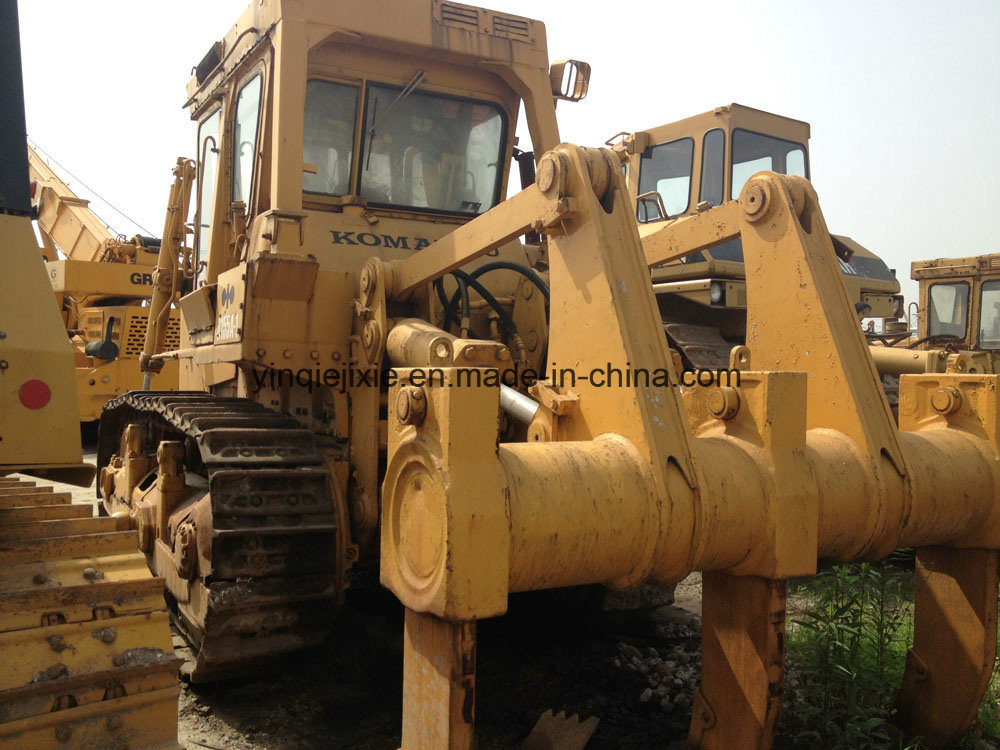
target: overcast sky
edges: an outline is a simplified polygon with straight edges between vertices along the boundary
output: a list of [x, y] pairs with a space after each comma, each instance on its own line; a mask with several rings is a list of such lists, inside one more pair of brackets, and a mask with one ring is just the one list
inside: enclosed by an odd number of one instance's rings
[[[1000, 163], [996, 133], [1000, 116], [1000, 2], [993, 0], [879, 2], [850, 0], [813, 2], [571, 2], [496, 0], [485, 5], [546, 22], [550, 59], [577, 58], [593, 64], [590, 96], [579, 104], [559, 104], [561, 138], [584, 145], [599, 145], [617, 131], [642, 129], [736, 102], [811, 122], [812, 175], [829, 227], [872, 249], [897, 270], [908, 301], [915, 299], [916, 285], [909, 281], [909, 263], [915, 259], [997, 252], [995, 197]], [[20, 14], [28, 135], [75, 177], [68, 182], [87, 198], [83, 182], [152, 233], [160, 235], [172, 164], [178, 155], [194, 156], [194, 126], [181, 108], [191, 70], [213, 42], [221, 38], [247, 4], [247, 0], [173, 0], [165, 4], [123, 0], [22, 2]], [[95, 203], [101, 216], [116, 230], [131, 234], [138, 230], [108, 208]]]

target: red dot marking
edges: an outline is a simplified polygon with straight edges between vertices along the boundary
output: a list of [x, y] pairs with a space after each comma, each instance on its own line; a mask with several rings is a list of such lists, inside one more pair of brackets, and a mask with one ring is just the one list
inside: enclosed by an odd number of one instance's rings
[[21, 402], [26, 408], [34, 410], [39, 409], [47, 405], [51, 398], [51, 392], [49, 387], [45, 382], [35, 379], [26, 382], [20, 387], [19, 396]]

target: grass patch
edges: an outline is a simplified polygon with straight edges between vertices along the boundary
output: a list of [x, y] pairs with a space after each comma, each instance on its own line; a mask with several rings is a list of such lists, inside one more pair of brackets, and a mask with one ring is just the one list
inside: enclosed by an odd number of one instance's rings
[[[924, 747], [918, 739], [905, 743], [895, 736], [891, 727], [893, 705], [903, 674], [907, 649], [912, 641], [913, 629], [912, 595], [913, 591], [912, 554], [900, 553], [884, 561], [833, 566], [810, 578], [789, 582], [789, 613], [786, 631], [787, 676], [784, 707], [777, 744], [778, 748], [822, 748], [826, 750], [898, 750]], [[959, 746], [968, 750], [996, 747], [995, 740], [1000, 739], [1000, 675], [996, 668], [979, 713], [978, 721]]]

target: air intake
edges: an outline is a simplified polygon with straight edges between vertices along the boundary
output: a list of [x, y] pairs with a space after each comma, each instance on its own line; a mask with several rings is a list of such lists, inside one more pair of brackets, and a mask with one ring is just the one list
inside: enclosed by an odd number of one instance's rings
[[492, 33], [497, 36], [501, 36], [528, 40], [530, 37], [528, 19], [510, 17], [498, 15], [494, 15]]
[[450, 3], [441, 3], [440, 8], [440, 19], [443, 24], [479, 30], [479, 10], [474, 7]]

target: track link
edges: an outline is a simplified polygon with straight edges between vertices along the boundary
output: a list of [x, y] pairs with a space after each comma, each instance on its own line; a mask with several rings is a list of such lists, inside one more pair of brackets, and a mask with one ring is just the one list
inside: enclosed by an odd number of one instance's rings
[[70, 495], [15, 478], [0, 478], [0, 664], [0, 748], [176, 748], [178, 690], [177, 671], [182, 661], [175, 657], [163, 595], [164, 581], [151, 575], [126, 518], [93, 518], [91, 506], [70, 504]]
[[202, 392], [132, 392], [108, 403], [102, 417], [98, 468], [107, 464], [121, 434], [129, 423], [143, 425], [149, 438], [144, 449], [155, 455], [157, 445], [164, 440], [185, 442], [185, 472], [198, 476], [206, 491], [171, 512], [171, 534], [183, 523], [192, 523], [197, 530], [198, 570], [190, 579], [182, 577], [175, 565], [173, 545], [159, 539], [147, 554], [152, 569], [167, 580], [168, 600], [178, 628], [190, 642], [195, 658], [181, 671], [194, 683], [239, 676], [290, 652], [320, 643], [326, 636], [345, 587], [345, 542], [341, 534], [345, 525], [338, 518], [332, 482], [311, 433], [288, 416], [246, 399], [216, 397]]

